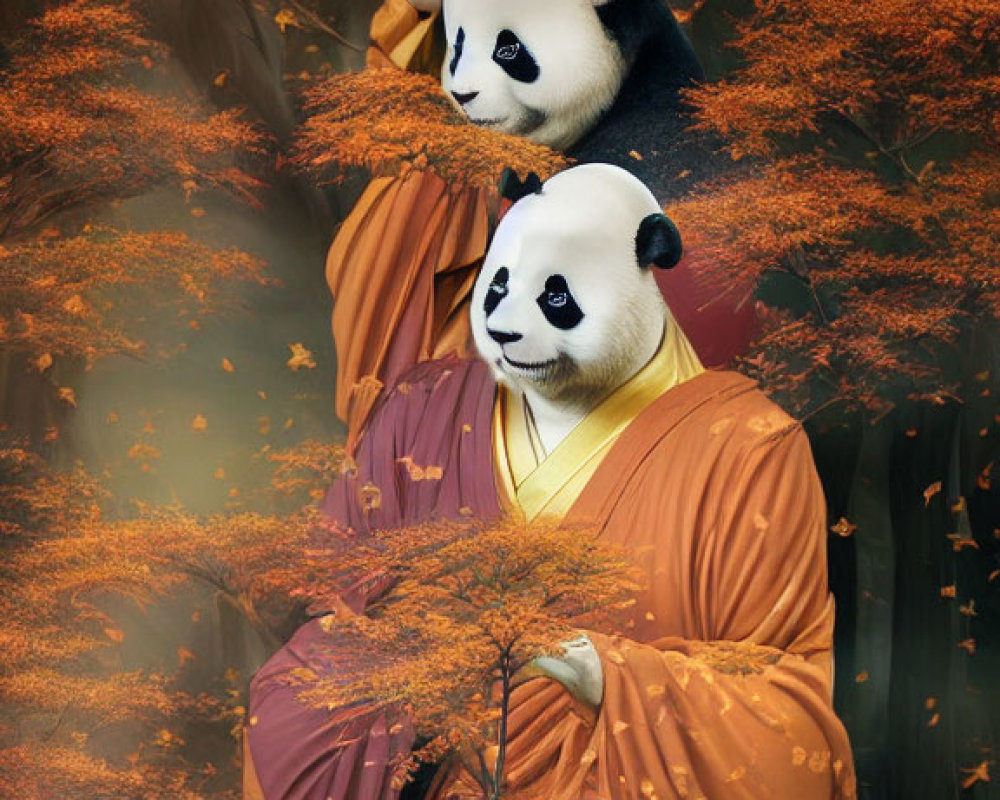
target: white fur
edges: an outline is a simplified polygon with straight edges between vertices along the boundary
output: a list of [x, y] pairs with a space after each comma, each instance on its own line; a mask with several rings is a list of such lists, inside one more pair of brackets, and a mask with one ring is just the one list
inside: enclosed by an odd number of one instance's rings
[[[444, 0], [443, 10], [449, 47], [442, 70], [442, 84], [448, 94], [479, 92], [477, 97], [459, 108], [476, 124], [525, 137], [557, 149], [567, 149], [589, 131], [614, 101], [628, 70], [619, 48], [601, 24], [594, 7], [603, 3], [590, 0]], [[541, 73], [534, 83], [521, 83], [508, 76], [492, 57], [497, 35], [504, 28], [514, 32], [534, 56]], [[463, 53], [453, 77], [448, 67], [454, 55], [454, 45], [459, 27], [465, 32]], [[531, 126], [539, 111], [546, 117], [540, 127]]]
[[[653, 196], [643, 184], [623, 169], [603, 164], [587, 164], [561, 172], [544, 184], [542, 192], [519, 200], [501, 220], [472, 295], [472, 328], [477, 348], [500, 382], [524, 393], [546, 450], [550, 452], [591, 409], [650, 361], [661, 341], [668, 311], [650, 270], [638, 266], [634, 242], [642, 219], [661, 210]], [[562, 274], [585, 318], [571, 330], [561, 330], [551, 325], [536, 302], [549, 275]], [[487, 320], [483, 304], [490, 284], [501, 266], [509, 269], [508, 293]], [[521, 369], [509, 362], [540, 364], [556, 359], [571, 361], [575, 368], [568, 374], [550, 369]], [[502, 345], [490, 338], [489, 330], [521, 334], [522, 339]]]

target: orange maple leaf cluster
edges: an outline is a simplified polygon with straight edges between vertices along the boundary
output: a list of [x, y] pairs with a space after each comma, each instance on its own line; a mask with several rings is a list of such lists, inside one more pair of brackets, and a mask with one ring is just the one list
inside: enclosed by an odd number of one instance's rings
[[385, 68], [335, 76], [320, 83], [307, 93], [306, 116], [297, 141], [297, 163], [329, 182], [339, 180], [345, 167], [361, 167], [377, 174], [397, 174], [406, 167], [428, 168], [447, 180], [466, 185], [495, 186], [506, 166], [523, 175], [532, 170], [545, 178], [567, 165], [564, 155], [516, 136], [475, 128], [450, 105], [438, 82], [429, 76]]

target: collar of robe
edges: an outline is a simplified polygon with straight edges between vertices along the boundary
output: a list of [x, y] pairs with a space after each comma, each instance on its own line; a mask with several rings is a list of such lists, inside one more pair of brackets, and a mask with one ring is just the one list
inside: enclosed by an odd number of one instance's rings
[[646, 408], [664, 393], [705, 371], [692, 346], [673, 318], [669, 316], [661, 346], [648, 364], [628, 381], [609, 395], [574, 428], [552, 452], [546, 455], [522, 393], [498, 386], [493, 418], [493, 446], [498, 488], [507, 511], [521, 517], [529, 522], [542, 517], [559, 520], [565, 517], [622, 431]]

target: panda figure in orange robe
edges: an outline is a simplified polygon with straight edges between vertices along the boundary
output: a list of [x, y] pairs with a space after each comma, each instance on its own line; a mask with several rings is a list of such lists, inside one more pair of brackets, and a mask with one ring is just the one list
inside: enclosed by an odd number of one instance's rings
[[[826, 507], [804, 430], [744, 376], [704, 369], [656, 287], [653, 272], [677, 264], [681, 237], [646, 186], [619, 167], [593, 164], [569, 168], [546, 181], [510, 179], [504, 193], [517, 200], [501, 221], [473, 291], [470, 313], [479, 359], [448, 358], [419, 364], [377, 406], [350, 471], [329, 488], [323, 513], [359, 534], [438, 519], [496, 518], [504, 514], [590, 528], [602, 540], [628, 551], [645, 584], [616, 636], [588, 630], [566, 646], [565, 656], [538, 659], [511, 698], [505, 779], [509, 797], [519, 800], [766, 799], [850, 800], [856, 796], [850, 743], [831, 703], [833, 604], [826, 582]], [[390, 778], [394, 759], [411, 749], [416, 732], [400, 711], [367, 704], [320, 710], [298, 702], [291, 675], [337, 675], [337, 638], [316, 619], [306, 623], [254, 678], [250, 699], [248, 798], [277, 800], [397, 800]], [[482, 800], [482, 791], [456, 761], [440, 768], [421, 798]], [[363, 614], [374, 590], [363, 579], [342, 594], [343, 605]], [[440, 467], [436, 480], [416, 480], [404, 464]]]

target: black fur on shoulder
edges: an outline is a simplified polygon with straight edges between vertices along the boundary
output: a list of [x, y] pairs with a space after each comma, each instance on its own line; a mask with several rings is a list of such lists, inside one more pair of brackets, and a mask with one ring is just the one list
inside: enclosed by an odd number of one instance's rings
[[513, 203], [528, 195], [542, 193], [542, 182], [536, 172], [530, 172], [523, 182], [512, 168], [506, 167], [501, 176], [499, 187], [500, 195]]
[[629, 72], [615, 102], [591, 131], [568, 150], [567, 154], [583, 163], [606, 162], [625, 168], [649, 186], [659, 200], [683, 195], [694, 181], [708, 177], [715, 167], [706, 138], [686, 131], [692, 122], [680, 91], [704, 79], [704, 73], [690, 42], [664, 0], [612, 0], [595, 9], [604, 26], [618, 44], [629, 66]]
[[636, 256], [640, 267], [645, 268], [651, 264], [664, 269], [670, 269], [680, 261], [683, 251], [681, 236], [673, 222], [663, 213], [655, 213], [647, 216], [642, 220], [636, 235]]

